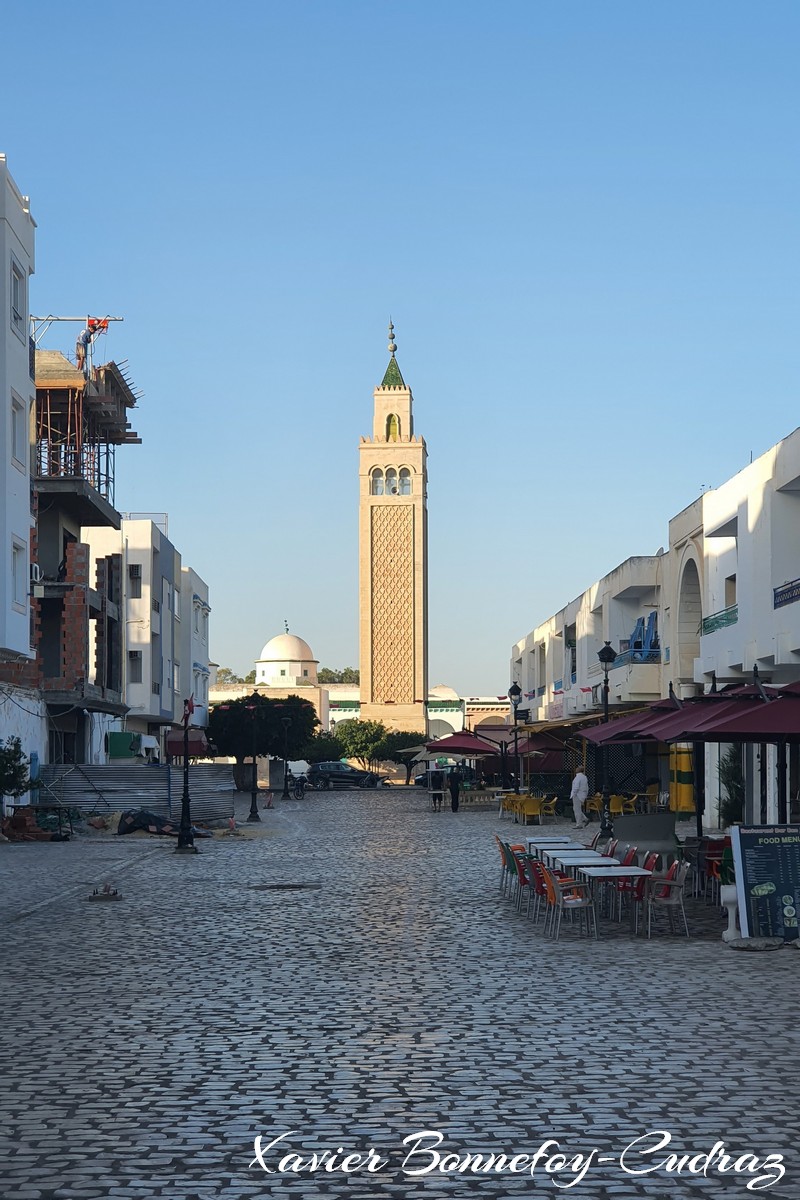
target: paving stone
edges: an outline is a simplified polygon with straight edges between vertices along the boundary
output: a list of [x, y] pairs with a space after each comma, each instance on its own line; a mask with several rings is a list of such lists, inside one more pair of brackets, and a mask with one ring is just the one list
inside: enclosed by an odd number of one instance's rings
[[[417, 1129], [441, 1130], [444, 1150], [460, 1153], [529, 1153], [551, 1138], [573, 1155], [598, 1146], [615, 1161], [594, 1166], [581, 1195], [591, 1200], [686, 1200], [746, 1196], [745, 1181], [717, 1176], [626, 1176], [617, 1163], [623, 1147], [650, 1129], [670, 1129], [676, 1150], [707, 1150], [719, 1139], [738, 1151], [784, 1153], [787, 1177], [762, 1193], [783, 1200], [800, 1200], [800, 1167], [792, 1105], [800, 1071], [796, 1017], [796, 954], [734, 955], [721, 943], [722, 914], [698, 900], [690, 903], [691, 942], [660, 930], [650, 942], [607, 920], [596, 943], [566, 927], [557, 945], [498, 891], [499, 857], [492, 835], [524, 835], [491, 811], [431, 814], [414, 788], [312, 795], [265, 815], [265, 836], [207, 841], [189, 866], [164, 843], [109, 838], [3, 847], [0, 893], [4, 915], [0, 1053], [12, 1066], [10, 1086], [0, 1092], [0, 1196], [31, 1200], [220, 1200], [409, 1196], [419, 1200], [488, 1200], [560, 1193], [547, 1175], [404, 1175], [402, 1139]], [[303, 1153], [373, 1147], [389, 1164], [376, 1176], [266, 1174], [250, 1165], [255, 1135], [268, 1137], [296, 1129], [288, 1149]], [[124, 903], [99, 911], [83, 903], [81, 892], [108, 880], [124, 892]], [[288, 892], [253, 891], [252, 884], [313, 881], [319, 889]]]

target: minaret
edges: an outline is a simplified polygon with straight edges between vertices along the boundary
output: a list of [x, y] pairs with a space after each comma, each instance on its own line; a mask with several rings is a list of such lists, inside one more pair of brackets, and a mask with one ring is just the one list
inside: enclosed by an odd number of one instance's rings
[[373, 436], [360, 439], [359, 451], [360, 677], [361, 719], [382, 721], [390, 728], [427, 732], [427, 481], [425, 441], [413, 432], [413, 398], [402, 377], [397, 361], [394, 325], [389, 323], [389, 347], [391, 357], [381, 384], [374, 392]]

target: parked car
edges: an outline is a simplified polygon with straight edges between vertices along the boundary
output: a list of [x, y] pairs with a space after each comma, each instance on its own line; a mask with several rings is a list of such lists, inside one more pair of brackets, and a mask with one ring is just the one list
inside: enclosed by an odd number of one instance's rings
[[317, 789], [324, 790], [331, 787], [350, 788], [375, 788], [383, 781], [383, 777], [377, 773], [357, 768], [345, 763], [337, 761], [312, 764], [308, 771], [308, 784]]

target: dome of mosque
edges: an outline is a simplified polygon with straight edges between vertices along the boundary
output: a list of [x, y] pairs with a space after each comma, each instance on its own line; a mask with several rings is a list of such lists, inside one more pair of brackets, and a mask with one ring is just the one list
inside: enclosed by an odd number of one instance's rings
[[259, 657], [259, 661], [286, 662], [292, 662], [315, 661], [313, 653], [309, 645], [302, 639], [296, 636], [288, 634], [282, 634], [274, 637], [265, 644]]

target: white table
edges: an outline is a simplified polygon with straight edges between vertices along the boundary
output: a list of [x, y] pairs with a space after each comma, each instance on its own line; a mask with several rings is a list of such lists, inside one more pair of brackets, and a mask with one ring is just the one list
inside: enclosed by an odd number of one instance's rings
[[612, 868], [620, 866], [620, 860], [612, 857], [597, 855], [590, 855], [569, 854], [565, 855], [554, 855], [553, 860], [557, 866], [561, 866], [565, 868], [594, 868], [606, 872]]
[[[541, 848], [540, 855], [549, 862], [555, 861], [556, 857], [571, 858], [577, 857], [586, 858], [592, 857], [593, 861], [600, 860], [603, 856], [596, 851], [589, 850], [585, 847], [579, 844], [575, 844], [571, 846], [553, 846]], [[614, 861], [619, 862], [616, 858]]]
[[[596, 880], [605, 881], [624, 878], [633, 879], [652, 876], [653, 872], [634, 865], [624, 865], [620, 864], [616, 867], [600, 867], [596, 865], [582, 866], [578, 867], [579, 873], [588, 880], [591, 888]], [[631, 905], [631, 920], [633, 917], [633, 905]]]

